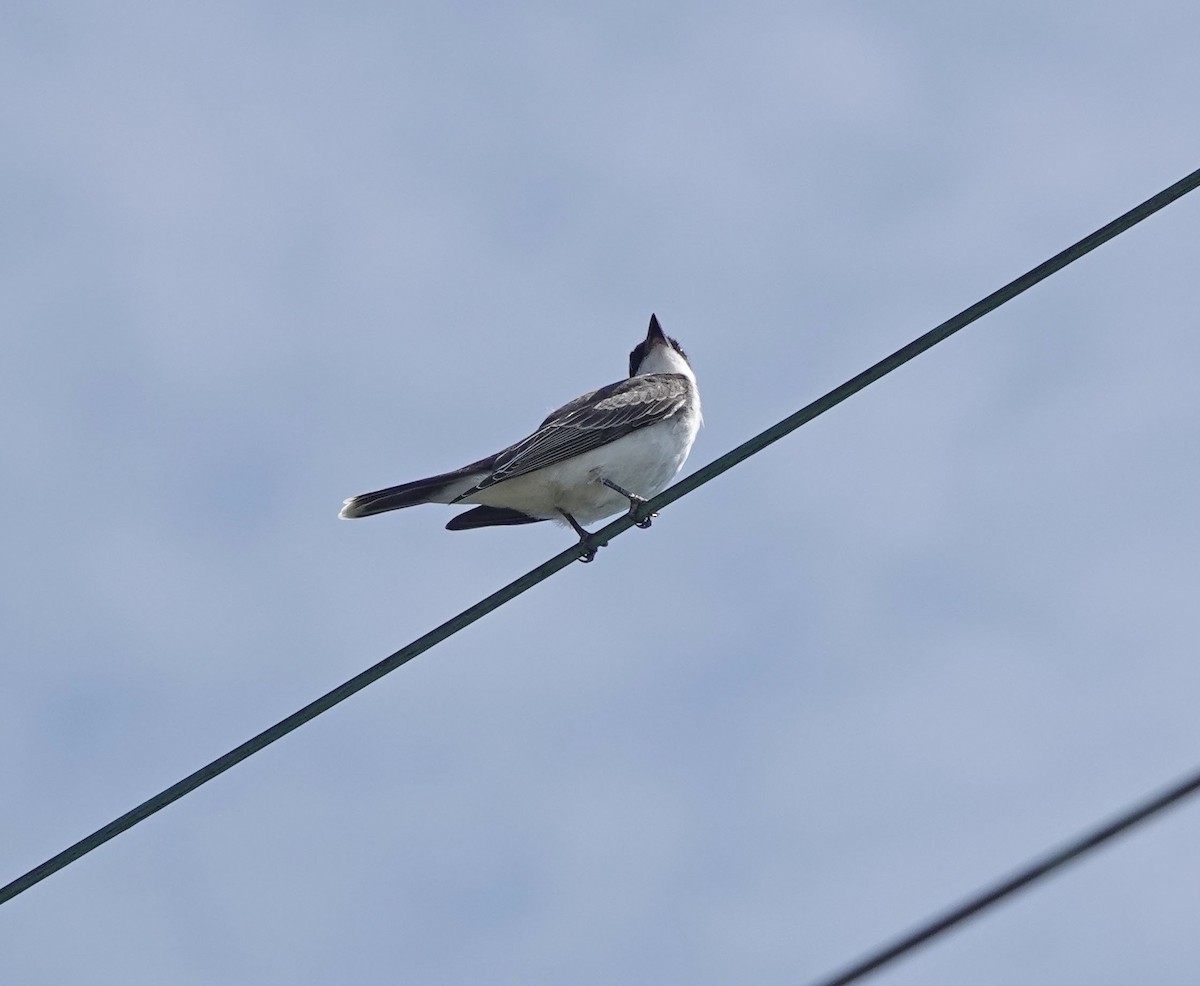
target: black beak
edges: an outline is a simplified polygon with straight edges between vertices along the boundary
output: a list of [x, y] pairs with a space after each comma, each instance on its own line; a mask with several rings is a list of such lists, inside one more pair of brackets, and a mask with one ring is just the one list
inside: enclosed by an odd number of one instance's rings
[[651, 314], [648, 333], [646, 339], [647, 346], [651, 346], [656, 343], [663, 344], [667, 344], [667, 339], [659, 323], [655, 314]]

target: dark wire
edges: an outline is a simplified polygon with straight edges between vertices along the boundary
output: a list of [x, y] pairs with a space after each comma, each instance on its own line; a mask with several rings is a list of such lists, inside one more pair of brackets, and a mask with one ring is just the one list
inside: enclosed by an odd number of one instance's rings
[[[983, 316], [1200, 186], [1200, 173], [1198, 169], [1096, 231], [949, 319], [790, 416], [676, 483], [645, 505], [647, 511], [659, 510], [803, 425]], [[603, 534], [619, 526], [622, 531], [631, 526], [623, 518], [604, 528]]]
[[908, 934], [868, 954], [841, 972], [815, 982], [810, 986], [844, 986], [861, 979], [1051, 873], [1057, 869], [1119, 835], [1200, 789], [1200, 770], [1160, 794], [1152, 796], [1105, 824], [1031, 863], [1011, 876], [981, 891], [961, 904], [931, 919]]
[[[1, 888], [0, 904], [4, 903], [309, 721], [574, 562], [579, 548], [572, 546], [398, 651], [147, 800]], [[941, 341], [1197, 187], [1200, 183], [1200, 168], [1108, 224], [912, 342], [810, 404], [652, 498], [642, 508], [643, 515], [658, 511], [768, 446]], [[599, 547], [632, 527], [635, 521], [626, 513], [593, 535], [593, 543]]]

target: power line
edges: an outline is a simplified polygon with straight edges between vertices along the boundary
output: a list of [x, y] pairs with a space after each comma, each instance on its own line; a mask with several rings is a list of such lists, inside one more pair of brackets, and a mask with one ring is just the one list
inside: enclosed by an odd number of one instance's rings
[[981, 891], [962, 903], [931, 919], [908, 934], [873, 951], [839, 973], [813, 983], [812, 986], [845, 986], [861, 979], [1041, 879], [1080, 856], [1096, 848], [1200, 789], [1200, 770], [1164, 791], [1150, 797], [1108, 822], [1080, 836], [1075, 840], [1029, 864], [1009, 877]]
[[[686, 477], [661, 493], [645, 506], [646, 511], [654, 511], [675, 501], [805, 424], [993, 310], [1200, 186], [1200, 173], [1198, 169], [1041, 264], [931, 330], [780, 422]], [[620, 532], [630, 527], [623, 518], [600, 531], [605, 534], [620, 525]]]
[[[304, 724], [571, 564], [578, 556], [578, 547], [572, 546], [326, 694], [147, 800], [1, 888], [0, 904], [4, 903]], [[658, 511], [736, 465], [963, 328], [1199, 186], [1200, 168], [940, 325], [813, 402], [650, 499], [642, 508], [643, 515]], [[600, 547], [633, 526], [635, 520], [626, 513], [594, 534], [591, 543]]]

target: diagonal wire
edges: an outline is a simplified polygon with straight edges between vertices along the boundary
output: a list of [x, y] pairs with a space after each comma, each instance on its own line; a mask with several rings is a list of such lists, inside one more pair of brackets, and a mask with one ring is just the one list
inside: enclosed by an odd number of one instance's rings
[[[566, 567], [578, 558], [578, 546], [570, 547], [329, 692], [147, 800], [1, 888], [0, 904], [4, 903], [242, 761]], [[810, 404], [683, 479], [640, 506], [639, 517], [658, 511], [763, 449], [983, 316], [1199, 186], [1200, 168], [913, 341]], [[633, 526], [635, 520], [626, 513], [592, 535], [592, 545], [601, 546]]]
[[1148, 798], [1102, 825], [1034, 861], [1005, 879], [981, 891], [962, 903], [929, 920], [906, 935], [873, 951], [840, 972], [815, 982], [811, 986], [846, 986], [861, 979], [1048, 875], [1052, 872], [1200, 790], [1200, 770], [1169, 788]]
[[[931, 330], [785, 419], [676, 483], [644, 505], [647, 511], [656, 510], [673, 502], [825, 412], [978, 319], [1200, 186], [1200, 173], [1198, 169], [1036, 267]], [[623, 519], [604, 528], [603, 534], [622, 523]]]

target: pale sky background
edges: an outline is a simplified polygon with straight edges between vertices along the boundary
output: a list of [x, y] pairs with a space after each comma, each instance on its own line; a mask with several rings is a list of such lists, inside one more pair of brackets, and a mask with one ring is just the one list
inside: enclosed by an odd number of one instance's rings
[[[688, 468], [708, 461], [1200, 165], [1200, 7], [1193, 2], [1021, 3], [482, 4], [11, 3], [0, 6], [0, 261], [4, 687], [0, 691], [0, 883], [21, 873], [562, 549], [571, 538], [551, 525], [451, 534], [436, 506], [346, 524], [335, 517], [343, 497], [459, 465], [523, 435], [554, 405], [620, 377], [652, 310], [693, 355], [708, 418]], [[426, 984], [803, 983], [856, 956], [1200, 763], [1200, 519], [1200, 196], [1190, 196], [613, 544], [592, 564], [567, 571], [0, 909], [0, 981], [9, 984]], [[1187, 982], [1200, 964], [1200, 804], [1192, 803], [875, 978], [888, 986]]]

